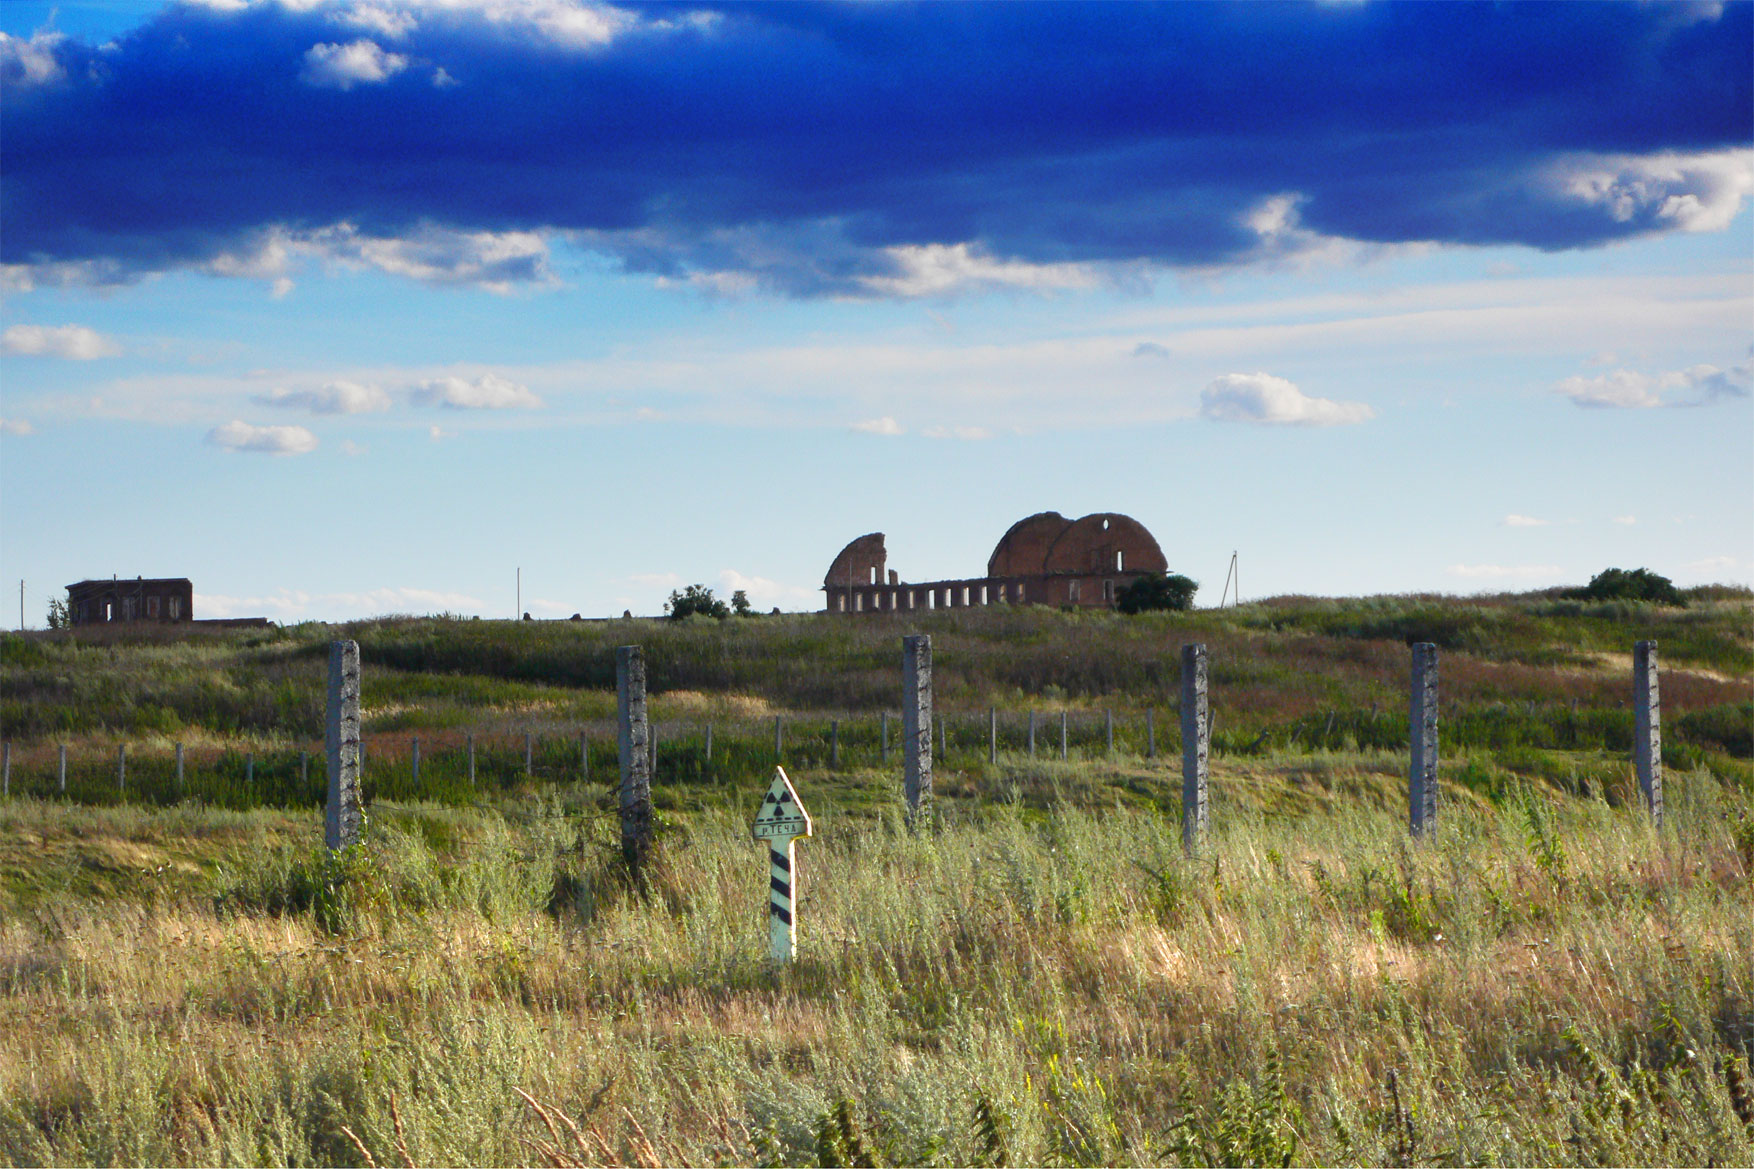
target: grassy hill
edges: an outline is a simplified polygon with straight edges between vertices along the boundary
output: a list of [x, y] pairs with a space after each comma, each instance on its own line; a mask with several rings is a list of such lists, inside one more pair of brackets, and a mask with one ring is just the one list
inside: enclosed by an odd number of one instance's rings
[[[1754, 704], [1754, 601], [1719, 592], [1678, 608], [1579, 604], [1550, 597], [1305, 599], [1143, 618], [1024, 609], [873, 618], [527, 623], [418, 619], [180, 635], [140, 629], [0, 638], [0, 724], [13, 747], [13, 798], [0, 803], [0, 1163], [383, 1164], [1746, 1164], [1754, 1161]], [[612, 649], [645, 645], [659, 737], [659, 861], [645, 889], [632, 888], [615, 849]], [[339, 635], [363, 646], [371, 824], [363, 847], [339, 859], [320, 852], [320, 737], [326, 642]], [[930, 631], [948, 743], [931, 830], [903, 827], [897, 755], [881, 758], [881, 715], [898, 701], [900, 634]], [[746, 824], [772, 767], [776, 715], [788, 770], [817, 818], [817, 838], [800, 843], [800, 961], [778, 972], [764, 961], [767, 862]], [[1195, 859], [1181, 855], [1174, 699], [1181, 642], [1212, 648], [1213, 834]], [[1444, 646], [1440, 831], [1419, 845], [1405, 836], [1407, 641]], [[1661, 641], [1669, 820], [1655, 831], [1635, 803], [1629, 765], [1631, 643]], [[74, 759], [67, 800], [52, 790], [58, 744]], [[987, 709], [1002, 712], [1000, 756], [988, 759]], [[190, 764], [180, 792], [168, 768], [177, 741]], [[127, 790], [115, 785], [116, 746], [128, 748]], [[1038, 713], [1038, 753], [1025, 749], [1028, 711]]]

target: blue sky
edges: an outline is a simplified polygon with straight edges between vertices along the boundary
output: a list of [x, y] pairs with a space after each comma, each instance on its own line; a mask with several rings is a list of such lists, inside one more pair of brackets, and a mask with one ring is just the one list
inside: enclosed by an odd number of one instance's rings
[[533, 615], [657, 613], [670, 590], [695, 580], [788, 610], [818, 607], [825, 566], [853, 536], [881, 529], [904, 580], [974, 576], [1009, 523], [1034, 511], [1132, 513], [1215, 604], [1234, 550], [1245, 594], [1502, 591], [1584, 581], [1600, 568], [1647, 566], [1684, 583], [1754, 580], [1754, 26], [1749, 5], [605, 5], [543, 0], [14, 3], [0, 4], [0, 265], [0, 579], [25, 582], [28, 625], [67, 582], [108, 574], [192, 577], [199, 615], [340, 618], [391, 612], [514, 613], [516, 569]]

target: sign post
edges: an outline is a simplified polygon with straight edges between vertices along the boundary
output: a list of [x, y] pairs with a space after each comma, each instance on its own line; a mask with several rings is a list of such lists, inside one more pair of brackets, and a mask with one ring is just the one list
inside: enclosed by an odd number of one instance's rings
[[776, 767], [775, 775], [753, 825], [753, 837], [768, 842], [770, 865], [770, 955], [776, 963], [790, 962], [795, 956], [797, 891], [793, 849], [795, 838], [811, 836], [811, 819], [782, 767]]

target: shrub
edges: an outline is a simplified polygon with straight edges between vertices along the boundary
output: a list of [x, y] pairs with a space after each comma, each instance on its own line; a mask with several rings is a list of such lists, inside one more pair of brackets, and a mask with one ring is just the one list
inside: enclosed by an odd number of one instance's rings
[[1194, 595], [1198, 587], [1197, 582], [1178, 574], [1163, 574], [1142, 577], [1129, 584], [1119, 595], [1117, 608], [1124, 614], [1135, 614], [1149, 611], [1184, 610], [1191, 608]]
[[681, 592], [672, 592], [665, 606], [666, 611], [672, 620], [682, 620], [694, 614], [699, 614], [725, 620], [730, 614], [730, 609], [724, 602], [716, 598], [709, 587], [694, 583]]
[[1642, 568], [1629, 571], [1611, 567], [1593, 577], [1588, 586], [1570, 593], [1574, 598], [1586, 600], [1624, 600], [1645, 601], [1683, 607], [1686, 603], [1670, 579]]

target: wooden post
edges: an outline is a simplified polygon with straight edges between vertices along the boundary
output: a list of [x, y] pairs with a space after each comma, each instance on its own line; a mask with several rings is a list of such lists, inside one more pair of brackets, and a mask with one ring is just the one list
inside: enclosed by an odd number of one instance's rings
[[1032, 708], [1028, 713], [1028, 754], [1031, 759], [1036, 758], [1036, 713]]
[[1106, 740], [1106, 749], [1108, 754], [1112, 755], [1114, 751], [1114, 723], [1112, 709], [1105, 710]]
[[300, 751], [300, 769], [301, 789], [308, 790], [309, 778], [308, 773], [309, 755], [309, 751]]
[[1634, 743], [1635, 765], [1643, 803], [1654, 824], [1660, 829], [1664, 821], [1663, 768], [1661, 753], [1661, 715], [1658, 667], [1658, 643], [1652, 639], [1635, 643], [1633, 680], [1634, 686]]
[[1183, 771], [1182, 827], [1184, 851], [1190, 856], [1196, 855], [1209, 823], [1208, 800], [1209, 728], [1207, 687], [1208, 673], [1207, 650], [1204, 644], [1184, 644], [1181, 656], [1181, 700], [1180, 707]]
[[624, 858], [637, 871], [642, 864], [650, 845], [652, 815], [650, 759], [648, 748], [649, 725], [647, 720], [645, 663], [641, 646], [631, 645], [616, 648], [616, 662], [618, 709], [617, 721], [621, 787], [620, 794], [621, 839]]
[[1146, 755], [1147, 759], [1154, 759], [1156, 754], [1156, 746], [1153, 708], [1147, 708], [1145, 713], [1146, 719], [1147, 744]]
[[126, 744], [118, 744], [117, 765], [118, 789], [119, 796], [125, 797], [126, 761]]
[[476, 786], [476, 750], [474, 732], [467, 732], [467, 764], [468, 780], [472, 789]]
[[1413, 646], [1410, 718], [1409, 822], [1412, 835], [1422, 836], [1434, 830], [1437, 805], [1438, 755], [1438, 647], [1432, 643], [1418, 643]]
[[704, 748], [705, 761], [708, 765], [712, 762], [713, 754], [713, 741], [714, 735], [713, 724], [709, 722], [706, 726], [705, 733], [705, 750]]
[[940, 714], [936, 716], [939, 745], [937, 757], [947, 760], [948, 755], [947, 732], [944, 716]]
[[1062, 710], [1060, 717], [1060, 759], [1064, 762], [1068, 757], [1068, 712]]
[[[58, 744], [58, 792], [64, 795], [66, 791], [67, 759], [67, 749], [65, 744]], [[179, 756], [180, 760], [181, 744], [178, 744]]]
[[830, 731], [830, 768], [839, 768], [838, 720], [831, 720]]
[[349, 640], [331, 642], [326, 727], [328, 786], [325, 814], [325, 846], [332, 851], [356, 845], [359, 841], [363, 822], [360, 791], [363, 756], [360, 727], [360, 695], [361, 669], [357, 642]]
[[881, 737], [880, 760], [886, 766], [889, 749], [889, 720], [887, 710], [881, 713]]
[[932, 657], [930, 635], [912, 635], [903, 638], [903, 733], [905, 794], [910, 817], [918, 816], [931, 802], [933, 789], [932, 776]]
[[418, 793], [420, 786], [420, 741], [418, 736], [413, 736], [411, 742], [411, 780], [414, 791]]
[[524, 771], [526, 778], [533, 778], [533, 734], [526, 732], [524, 739]]
[[996, 766], [998, 751], [998, 736], [996, 708], [990, 706], [989, 711], [989, 763]]
[[[175, 766], [177, 791], [180, 796], [184, 789], [184, 745], [179, 741], [175, 746]], [[65, 791], [64, 774], [64, 762], [65, 750], [63, 746], [62, 753], [63, 764], [62, 771], [62, 790]]]

